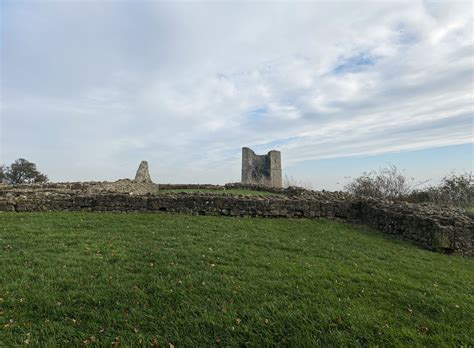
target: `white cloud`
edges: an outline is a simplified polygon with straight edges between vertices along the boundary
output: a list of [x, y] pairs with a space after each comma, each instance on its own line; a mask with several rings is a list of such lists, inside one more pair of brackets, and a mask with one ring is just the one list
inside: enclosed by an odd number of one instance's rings
[[0, 160], [5, 162], [23, 156], [43, 164], [52, 178], [59, 180], [90, 179], [112, 179], [130, 174], [141, 159], [148, 159], [160, 180], [167, 182], [222, 182], [238, 180], [240, 147], [252, 145], [263, 152], [275, 147], [284, 151], [287, 166], [308, 160], [400, 151], [472, 142], [472, 74], [473, 68], [472, 15], [469, 4], [431, 3], [416, 1], [401, 3], [210, 3], [97, 2], [77, 3], [3, 3], [2, 98], [2, 132]]

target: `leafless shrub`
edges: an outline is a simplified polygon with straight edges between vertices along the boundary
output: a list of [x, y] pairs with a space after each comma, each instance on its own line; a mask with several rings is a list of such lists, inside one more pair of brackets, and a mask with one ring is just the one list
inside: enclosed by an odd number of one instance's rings
[[351, 180], [349, 183], [344, 186], [345, 190], [357, 196], [371, 197], [378, 198], [383, 198], [393, 200], [401, 200], [406, 198], [419, 184], [415, 185], [413, 178], [409, 178], [394, 165], [390, 165], [389, 167], [380, 169], [379, 171], [364, 172], [361, 176]]
[[438, 186], [434, 186], [421, 190], [415, 190], [408, 199], [410, 201], [419, 203], [424, 202], [428, 202], [440, 205], [447, 205], [463, 207], [474, 207], [474, 177], [472, 172], [468, 172], [463, 174], [458, 175], [453, 172], [449, 175], [443, 178], [441, 182]]

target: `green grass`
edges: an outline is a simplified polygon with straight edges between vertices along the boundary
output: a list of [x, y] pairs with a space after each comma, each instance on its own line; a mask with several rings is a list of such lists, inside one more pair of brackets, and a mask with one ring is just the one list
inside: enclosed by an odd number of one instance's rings
[[326, 220], [257, 219], [154, 214], [45, 213], [0, 213], [0, 347], [29, 343], [39, 346], [77, 346], [85, 344], [108, 347], [114, 342], [123, 346], [201, 346], [266, 346], [273, 345], [338, 347], [343, 346], [472, 346], [474, 342], [474, 260], [430, 252], [366, 229]]
[[238, 195], [251, 196], [262, 195], [260, 196], [277, 195], [282, 195], [280, 194], [263, 191], [259, 191], [244, 189], [227, 189], [223, 190], [217, 189], [160, 189], [157, 194], [176, 193], [202, 193], [223, 194]]

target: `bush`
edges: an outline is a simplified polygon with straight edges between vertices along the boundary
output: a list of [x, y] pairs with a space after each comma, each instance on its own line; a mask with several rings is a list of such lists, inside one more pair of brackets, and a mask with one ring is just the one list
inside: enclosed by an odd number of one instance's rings
[[6, 174], [6, 167], [4, 165], [0, 165], [0, 184], [1, 184], [7, 181]]
[[0, 175], [0, 181], [6, 180], [7, 183], [12, 184], [35, 183], [40, 183], [47, 182], [48, 180], [47, 176], [43, 174], [38, 171], [35, 164], [24, 159], [20, 158], [10, 165], [10, 167], [1, 166]]
[[405, 199], [413, 190], [415, 186], [413, 178], [409, 178], [394, 165], [391, 165], [387, 168], [383, 168], [377, 171], [364, 172], [362, 176], [351, 180], [349, 183], [344, 186], [345, 190], [357, 196], [380, 198], [395, 200], [400, 200]]
[[410, 196], [409, 200], [417, 203], [428, 202], [440, 205], [449, 205], [463, 207], [474, 207], [474, 178], [472, 172], [459, 175], [453, 173], [443, 178], [439, 186], [414, 191]]
[[440, 184], [436, 186], [432, 186], [422, 189], [415, 188], [427, 181], [414, 185], [414, 178], [409, 178], [394, 165], [391, 165], [387, 168], [383, 168], [378, 171], [364, 172], [362, 176], [351, 180], [344, 188], [349, 192], [357, 196], [380, 198], [395, 200], [402, 200], [417, 203], [431, 203], [439, 205], [446, 205], [462, 207], [474, 207], [474, 177], [472, 172], [457, 175], [453, 173], [443, 178]]

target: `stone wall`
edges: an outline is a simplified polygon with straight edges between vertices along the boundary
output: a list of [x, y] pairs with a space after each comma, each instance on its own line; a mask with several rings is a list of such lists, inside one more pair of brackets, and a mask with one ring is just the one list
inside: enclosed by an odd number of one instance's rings
[[109, 182], [105, 181], [99, 182], [75, 182], [53, 183], [24, 184], [8, 185], [4, 185], [0, 184], [0, 195], [15, 192], [29, 195], [32, 194], [52, 194], [57, 193], [76, 194], [74, 195], [83, 194], [116, 193], [125, 193], [133, 195], [142, 195], [150, 193], [157, 193], [159, 189], [159, 185], [154, 183], [138, 182], [128, 179], [121, 179], [114, 182]]
[[365, 224], [369, 225], [384, 233], [397, 236], [415, 243], [420, 246], [430, 249], [449, 253], [456, 252], [468, 256], [474, 256], [474, 220], [461, 209], [443, 208], [429, 204], [418, 204], [403, 202], [394, 202], [370, 199], [358, 201], [358, 215], [357, 219]]
[[[411, 241], [425, 248], [450, 253], [454, 252], [468, 256], [474, 256], [474, 221], [461, 210], [444, 208], [426, 204], [400, 203], [370, 199], [357, 199], [343, 192], [318, 192], [295, 188], [274, 190], [279, 195], [261, 196], [237, 196], [221, 194], [195, 194], [179, 193], [155, 194], [149, 193], [141, 195], [117, 192], [87, 190], [90, 183], [7, 186], [0, 187], [0, 211], [25, 212], [55, 211], [166, 212], [202, 215], [216, 215], [250, 217], [295, 218], [299, 217], [312, 218], [338, 218], [353, 222], [360, 222], [372, 226], [382, 232]], [[230, 184], [226, 187], [247, 187], [237, 184]], [[174, 188], [183, 188], [184, 185], [175, 185]], [[225, 190], [225, 186], [214, 186]]]
[[268, 187], [255, 184], [233, 183], [228, 183], [224, 185], [206, 184], [160, 184], [160, 190], [170, 190], [185, 189], [208, 190], [221, 190], [225, 193], [225, 190], [234, 189], [246, 190], [259, 191], [269, 192], [279, 194], [287, 194], [293, 190], [307, 191], [301, 188], [293, 187], [290, 189], [275, 187]]

